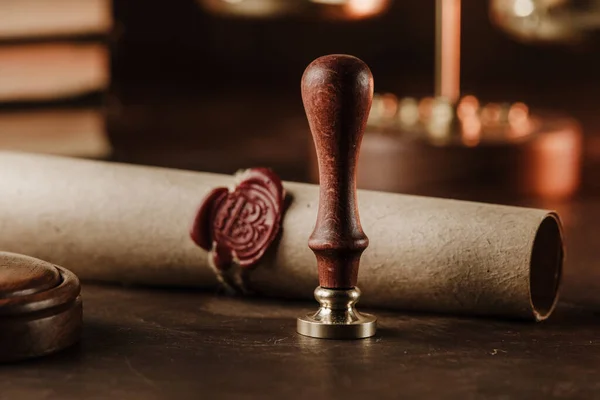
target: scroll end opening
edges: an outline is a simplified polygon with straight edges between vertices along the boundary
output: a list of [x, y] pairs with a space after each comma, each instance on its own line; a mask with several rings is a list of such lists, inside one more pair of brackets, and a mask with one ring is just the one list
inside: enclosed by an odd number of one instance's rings
[[535, 321], [542, 321], [548, 318], [552, 313], [557, 303], [561, 281], [564, 256], [564, 251], [561, 224], [556, 214], [549, 214], [542, 221], [537, 231], [534, 241], [530, 264], [530, 299], [534, 315]]

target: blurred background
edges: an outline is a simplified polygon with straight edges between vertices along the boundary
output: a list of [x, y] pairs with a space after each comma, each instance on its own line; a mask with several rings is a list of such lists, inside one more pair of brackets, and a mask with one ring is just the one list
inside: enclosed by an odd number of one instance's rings
[[303, 70], [314, 58], [331, 53], [348, 53], [363, 59], [372, 69], [377, 94], [362, 148], [358, 185], [364, 188], [496, 202], [563, 203], [575, 197], [600, 192], [600, 182], [593, 170], [600, 169], [600, 51], [600, 3], [595, 0], [429, 0], [422, 1], [376, 0], [95, 0], [5, 0], [0, 3], [0, 148], [13, 149], [225, 173], [256, 165], [270, 166], [285, 179], [316, 182], [313, 148], [300, 97], [299, 84]]

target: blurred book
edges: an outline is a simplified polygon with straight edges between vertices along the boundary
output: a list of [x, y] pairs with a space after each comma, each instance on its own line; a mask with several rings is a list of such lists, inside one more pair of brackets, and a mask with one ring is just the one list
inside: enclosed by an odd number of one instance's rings
[[0, 102], [43, 101], [53, 99], [80, 96], [90, 92], [106, 90], [109, 82], [109, 52], [106, 45], [95, 43], [88, 44], [56, 43], [44, 43], [0, 46]]
[[76, 36], [95, 34], [104, 34], [112, 29], [112, 0], [1, 0], [0, 5], [0, 39], [18, 39], [43, 37]]
[[111, 147], [106, 135], [103, 113], [97, 109], [51, 109], [40, 111], [22, 111], [0, 112], [0, 149], [52, 154], [68, 156], [103, 159], [110, 155]]
[[113, 24], [112, 11], [112, 0], [1, 0], [0, 5], [0, 149], [5, 149], [94, 158], [106, 158], [111, 152], [104, 117], [106, 94], [110, 84], [110, 57], [109, 38]]

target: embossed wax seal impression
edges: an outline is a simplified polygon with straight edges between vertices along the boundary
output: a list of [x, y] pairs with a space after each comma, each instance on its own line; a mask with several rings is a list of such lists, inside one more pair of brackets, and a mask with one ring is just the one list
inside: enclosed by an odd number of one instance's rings
[[234, 265], [247, 269], [255, 265], [264, 254], [279, 232], [284, 204], [285, 193], [280, 179], [274, 172], [265, 168], [253, 168], [238, 172], [235, 176], [237, 184], [232, 188], [219, 187], [212, 190], [202, 202], [191, 230], [192, 240], [200, 247], [209, 251], [209, 260], [217, 271], [226, 271]]

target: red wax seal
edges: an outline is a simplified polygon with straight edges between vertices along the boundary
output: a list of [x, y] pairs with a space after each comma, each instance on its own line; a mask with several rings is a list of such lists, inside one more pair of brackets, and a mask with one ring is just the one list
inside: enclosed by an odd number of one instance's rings
[[234, 262], [242, 267], [251, 267], [260, 259], [279, 232], [284, 202], [285, 193], [280, 179], [275, 173], [266, 168], [255, 168], [238, 172], [236, 176], [237, 186], [232, 190], [222, 187], [213, 189], [202, 202], [191, 230], [191, 238], [199, 246], [208, 251], [215, 267], [220, 270], [228, 269]]

